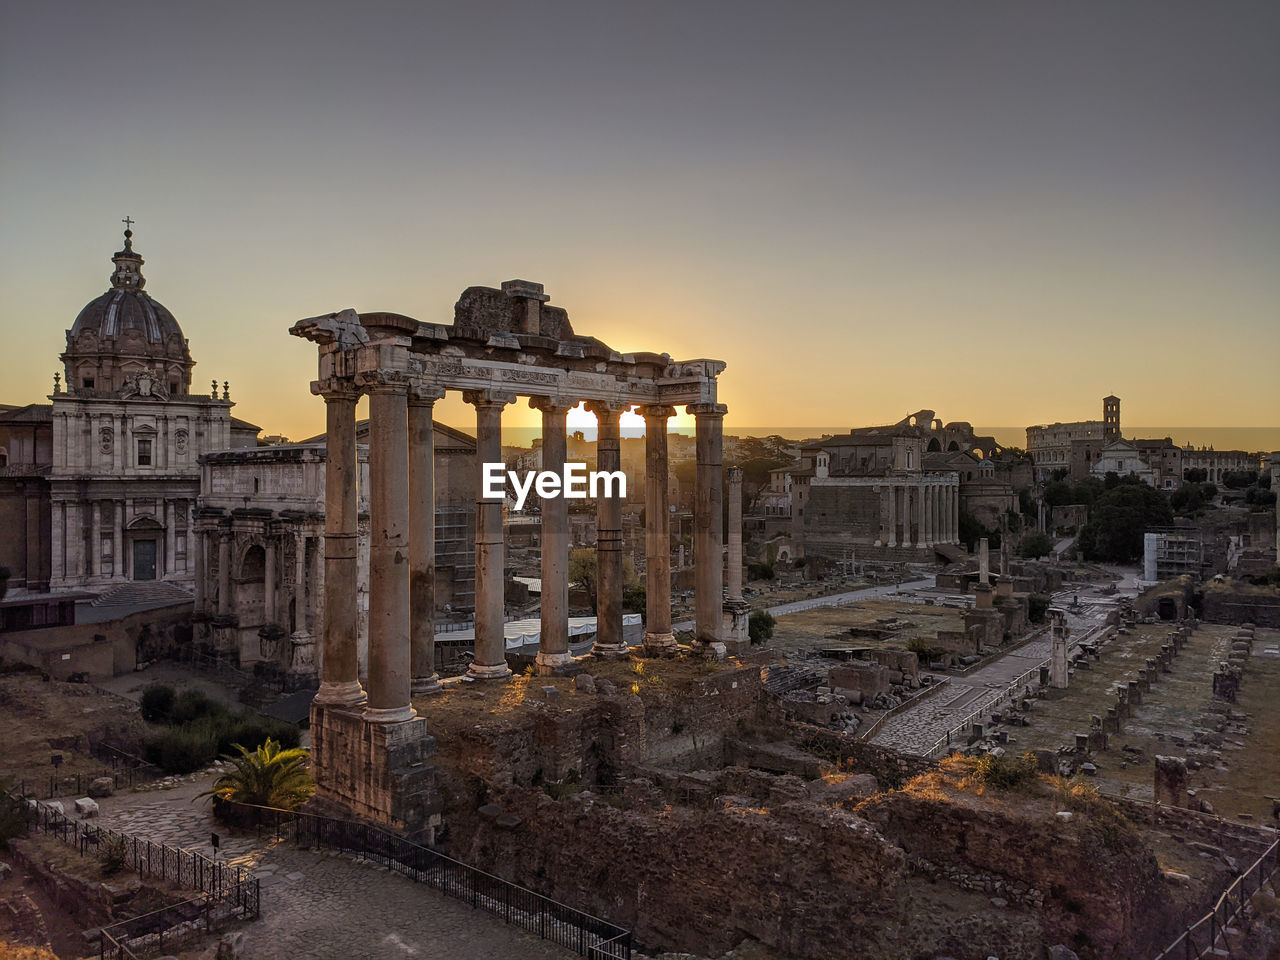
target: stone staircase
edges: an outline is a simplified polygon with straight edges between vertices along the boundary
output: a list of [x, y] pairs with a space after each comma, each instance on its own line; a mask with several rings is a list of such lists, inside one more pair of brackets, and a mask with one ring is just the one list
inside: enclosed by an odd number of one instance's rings
[[163, 581], [131, 581], [112, 588], [99, 595], [90, 605], [97, 607], [124, 606], [170, 603], [193, 600], [193, 595], [182, 587]]

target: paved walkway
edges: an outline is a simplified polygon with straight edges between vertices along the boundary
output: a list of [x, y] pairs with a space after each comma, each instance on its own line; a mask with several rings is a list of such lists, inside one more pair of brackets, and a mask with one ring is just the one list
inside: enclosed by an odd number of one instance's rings
[[[922, 579], [899, 584], [892, 584], [863, 588], [857, 590], [789, 602], [765, 608], [770, 614], [777, 616], [825, 607], [841, 606], [868, 599], [884, 597], [911, 590], [931, 588], [933, 584], [933, 579]], [[674, 630], [691, 630], [695, 628], [695, 620], [685, 620], [672, 625]]]
[[[872, 739], [873, 743], [909, 754], [924, 755], [951, 729], [963, 722], [968, 716], [993, 704], [1013, 682], [1029, 671], [1037, 669], [1050, 655], [1051, 640], [1047, 634], [991, 661], [968, 674], [951, 676], [948, 689], [913, 708], [891, 717]], [[1109, 612], [1115, 607], [1119, 594], [1106, 597], [1079, 597], [1081, 612], [1072, 612], [1069, 607], [1076, 595], [1076, 591], [1063, 591], [1053, 596], [1053, 605], [1066, 610], [1072, 646], [1077, 645], [1102, 627]]]
[[356, 960], [397, 957], [484, 960], [494, 957], [518, 957], [533, 960], [565, 960], [572, 953], [505, 923], [495, 915], [478, 910], [384, 868], [328, 852], [302, 850], [274, 839], [273, 835], [232, 834], [211, 818], [206, 800], [194, 798], [213, 783], [211, 775], [161, 791], [119, 794], [100, 800], [99, 825], [211, 856], [210, 833], [220, 834], [220, 860], [243, 868], [262, 882], [262, 919], [242, 927], [246, 936], [245, 960]]

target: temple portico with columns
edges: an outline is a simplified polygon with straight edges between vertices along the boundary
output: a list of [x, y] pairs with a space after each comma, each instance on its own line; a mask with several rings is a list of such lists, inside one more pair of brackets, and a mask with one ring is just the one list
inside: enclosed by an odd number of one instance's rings
[[[327, 404], [324, 610], [320, 688], [311, 707], [312, 755], [320, 799], [400, 829], [429, 829], [441, 806], [428, 759], [435, 743], [410, 698], [440, 688], [434, 669], [433, 549], [430, 538], [433, 497], [430, 414], [434, 401], [455, 390], [476, 410], [476, 470], [500, 462], [503, 409], [523, 397], [543, 415], [542, 470], [562, 474], [565, 458], [567, 412], [584, 400], [598, 420], [597, 470], [619, 470], [620, 416], [637, 407], [646, 420], [645, 540], [648, 620], [643, 645], [648, 655], [674, 655], [678, 648], [671, 628], [667, 420], [683, 405], [696, 421], [694, 548], [696, 579], [695, 655], [722, 657], [735, 620], [726, 616], [722, 506], [724, 406], [716, 400], [719, 360], [673, 361], [667, 354], [617, 353], [596, 339], [575, 334], [563, 308], [549, 306], [541, 285], [517, 280], [494, 288], [470, 287], [457, 301], [453, 324], [423, 322], [393, 313], [340, 312], [297, 322], [290, 333], [319, 344], [319, 376], [311, 388]], [[467, 676], [474, 681], [500, 681], [512, 675], [505, 658], [503, 500], [486, 498], [477, 482], [475, 550], [475, 654]], [[562, 497], [542, 498], [542, 630], [536, 669], [547, 675], [574, 671], [568, 644], [569, 527], [567, 505]], [[621, 497], [600, 496], [597, 503], [597, 630], [593, 656], [618, 658], [629, 653], [623, 634], [623, 533]], [[360, 395], [369, 395], [369, 644], [367, 685], [361, 685], [356, 666], [357, 504], [355, 406]], [[736, 593], [741, 593], [740, 533]]]

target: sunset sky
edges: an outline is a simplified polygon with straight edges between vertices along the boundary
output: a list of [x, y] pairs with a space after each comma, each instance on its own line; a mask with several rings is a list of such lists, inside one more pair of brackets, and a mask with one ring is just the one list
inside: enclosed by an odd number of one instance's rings
[[[1122, 396], [1125, 423], [1280, 427], [1280, 3], [905, 2], [387, 3], [3, 3], [0, 27], [0, 403], [34, 403], [50, 391], [67, 329], [84, 303], [106, 290], [124, 216], [131, 215], [150, 293], [172, 310], [191, 342], [197, 390], [227, 378], [239, 416], [296, 439], [323, 429], [323, 403], [309, 394], [316, 348], [286, 334], [294, 320], [351, 306], [448, 323], [462, 288], [519, 277], [541, 282], [577, 329], [617, 348], [725, 359], [726, 428], [885, 423], [923, 407], [980, 425], [1097, 418], [1103, 394]], [[455, 398], [440, 405], [442, 419], [468, 429], [471, 412]], [[510, 422], [534, 424], [537, 414], [520, 406]]]

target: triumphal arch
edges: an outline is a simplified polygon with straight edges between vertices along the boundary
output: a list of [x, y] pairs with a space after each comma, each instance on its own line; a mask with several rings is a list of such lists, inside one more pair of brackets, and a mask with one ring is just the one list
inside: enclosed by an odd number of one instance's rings
[[[541, 284], [514, 280], [495, 288], [471, 287], [461, 293], [452, 324], [424, 322], [397, 314], [345, 311], [297, 322], [290, 332], [319, 345], [319, 375], [311, 390], [325, 400], [327, 415], [324, 630], [318, 691], [311, 712], [312, 757], [319, 798], [394, 827], [418, 829], [439, 809], [429, 759], [435, 744], [410, 699], [440, 688], [434, 669], [434, 553], [433, 404], [450, 390], [460, 391], [476, 412], [477, 468], [501, 461], [502, 410], [522, 398], [542, 414], [542, 470], [563, 472], [566, 450], [566, 414], [583, 400], [598, 419], [597, 470], [620, 470], [620, 415], [637, 406], [646, 421], [646, 651], [655, 656], [676, 653], [671, 623], [667, 421], [681, 405], [696, 418], [695, 511], [696, 653], [723, 657], [722, 442], [725, 407], [717, 402], [717, 378], [726, 364], [709, 358], [674, 362], [667, 354], [618, 353], [597, 339], [575, 334], [565, 309], [549, 305]], [[475, 656], [468, 675], [478, 681], [501, 681], [511, 675], [505, 659], [503, 501], [477, 500]], [[568, 639], [568, 503], [558, 496], [542, 502], [542, 607], [538, 669], [546, 675], [573, 671]], [[623, 629], [622, 499], [602, 496], [597, 503], [597, 632], [593, 655], [625, 656]], [[369, 395], [369, 647], [367, 689], [358, 678], [356, 645], [357, 577], [356, 402]]]

